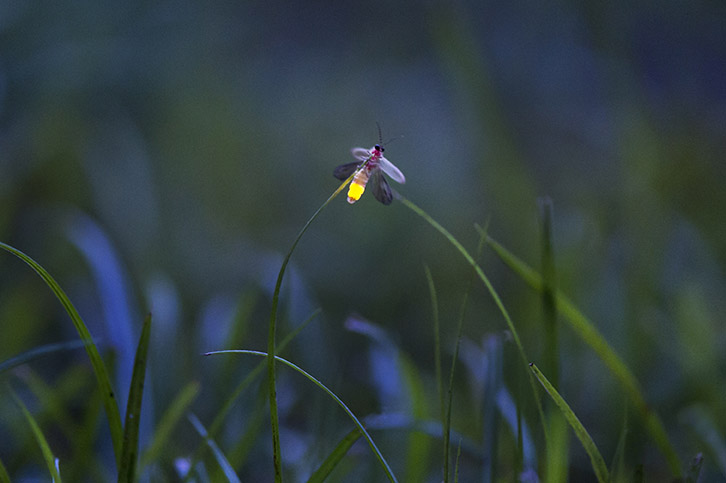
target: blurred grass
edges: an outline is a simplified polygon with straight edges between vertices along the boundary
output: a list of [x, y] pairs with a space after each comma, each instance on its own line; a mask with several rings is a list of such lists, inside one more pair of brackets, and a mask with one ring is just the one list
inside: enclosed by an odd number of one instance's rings
[[[290, 9], [280, 4], [150, 4], [136, 8], [87, 3], [47, 5], [31, 1], [0, 4], [0, 239], [38, 258], [66, 290], [95, 339], [113, 382], [130, 370], [102, 305], [106, 293], [68, 242], [69, 215], [83, 213], [103, 232], [130, 285], [127, 307], [137, 333], [144, 310], [154, 310], [155, 324], [140, 439], [142, 451], [153, 441], [161, 418], [193, 380], [200, 383], [198, 397], [183, 405], [205, 421], [214, 421], [255, 366], [246, 361], [209, 361], [199, 355], [220, 346], [265, 349], [265, 320], [281, 257], [300, 224], [336, 185], [329, 172], [347, 159], [350, 146], [373, 144], [375, 120], [381, 121], [386, 136], [401, 136], [386, 151], [410, 181], [402, 188], [472, 252], [479, 238], [471, 223], [490, 218], [489, 234], [547, 278], [536, 199], [548, 196], [558, 208], [551, 224], [552, 259], [556, 261], [556, 285], [591, 321], [630, 372], [648, 409], [658, 413], [681, 463], [703, 450], [701, 479], [710, 482], [726, 475], [719, 453], [726, 431], [726, 386], [722, 382], [726, 239], [724, 172], [724, 8], [718, 3], [562, 5], [387, 2], [329, 3]], [[333, 202], [300, 243], [281, 292], [279, 326], [289, 333], [318, 306], [323, 316], [290, 343], [288, 357], [331, 384], [357, 415], [387, 415], [367, 346], [340, 326], [352, 313], [383, 326], [410, 363], [406, 378], [417, 379], [416, 418], [431, 417], [420, 405], [438, 400], [429, 331], [423, 329], [431, 314], [423, 263], [436, 277], [443, 359], [454, 346], [458, 309], [471, 268], [400, 205], [385, 208], [365, 198], [355, 206]], [[114, 459], [108, 430], [98, 424], [102, 398], [79, 351], [57, 351], [15, 366], [12, 357], [77, 337], [60, 308], [24, 267], [0, 256], [0, 362], [13, 363], [0, 377], [17, 380], [40, 404], [29, 408], [58, 454], [65, 480], [109, 480]], [[510, 314], [528, 354], [564, 394], [608, 460], [620, 450], [623, 388], [572, 331], [562, 330], [545, 344], [541, 295], [533, 294], [492, 255], [479, 261]], [[454, 377], [452, 430], [465, 441], [457, 468], [460, 481], [470, 481], [488, 467], [494, 477], [515, 478], [518, 466], [505, 457], [484, 464], [485, 447], [472, 450], [471, 441], [493, 442], [499, 456], [519, 444], [491, 397], [485, 410], [479, 377], [496, 366], [465, 373]], [[341, 440], [342, 416], [321, 411], [314, 391], [293, 378], [282, 377], [280, 415], [289, 478], [306, 479]], [[258, 386], [251, 384], [230, 407], [215, 439], [243, 479], [269, 481], [267, 435]], [[376, 440], [397, 475], [433, 475], [437, 467], [411, 469], [413, 454], [442, 454], [430, 427], [420, 423], [382, 432]], [[0, 459], [10, 474], [48, 475], [30, 457], [33, 442], [7, 393], [0, 393], [0, 435]], [[633, 404], [621, 474], [666, 481], [673, 472], [654, 448]], [[189, 425], [178, 425], [142, 472], [153, 480], [174, 481], [198, 442]], [[462, 330], [464, 345], [489, 347], [481, 340], [506, 340], [495, 303], [474, 286]], [[520, 363], [509, 340], [501, 348], [501, 382], [524, 426], [538, 427], [540, 418], [517, 383]], [[376, 467], [353, 445], [328, 479], [376, 481]], [[589, 478], [587, 457], [575, 445], [561, 454], [571, 481]], [[538, 475], [545, 475], [542, 436], [536, 436]], [[545, 371], [555, 344], [561, 371]], [[198, 467], [212, 468], [215, 462], [205, 453]]]

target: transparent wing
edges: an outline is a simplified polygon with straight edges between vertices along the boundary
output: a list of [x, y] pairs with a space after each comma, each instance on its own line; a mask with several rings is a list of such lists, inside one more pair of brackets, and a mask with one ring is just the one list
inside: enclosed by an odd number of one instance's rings
[[372, 191], [374, 196], [377, 200], [385, 205], [390, 205], [393, 199], [393, 195], [390, 187], [386, 181], [380, 170], [374, 170], [371, 176]]
[[353, 157], [361, 161], [365, 161], [367, 159], [371, 156], [371, 154], [370, 150], [364, 148], [358, 147], [356, 147], [351, 149], [351, 153]]
[[347, 163], [339, 166], [335, 168], [333, 175], [338, 179], [342, 181], [346, 180], [351, 174], [353, 174], [360, 164], [360, 162], [356, 161], [357, 162]]
[[395, 181], [401, 184], [405, 184], [405, 177], [401, 171], [394, 165], [388, 160], [384, 157], [381, 157], [378, 162], [380, 169]]

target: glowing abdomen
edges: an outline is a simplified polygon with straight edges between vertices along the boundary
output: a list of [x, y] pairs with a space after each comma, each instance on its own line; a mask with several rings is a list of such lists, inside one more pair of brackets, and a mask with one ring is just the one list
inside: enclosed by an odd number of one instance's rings
[[348, 196], [347, 201], [351, 204], [355, 203], [361, 197], [365, 190], [366, 185], [369, 177], [368, 170], [364, 168], [356, 174], [351, 183], [349, 187]]

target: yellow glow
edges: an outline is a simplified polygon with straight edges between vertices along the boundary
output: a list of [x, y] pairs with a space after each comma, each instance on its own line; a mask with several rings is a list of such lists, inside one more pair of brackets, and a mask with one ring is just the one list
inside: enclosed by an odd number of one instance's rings
[[365, 187], [353, 181], [350, 185], [348, 193], [348, 201], [352, 203], [353, 202], [359, 200], [362, 195], [365, 189]]

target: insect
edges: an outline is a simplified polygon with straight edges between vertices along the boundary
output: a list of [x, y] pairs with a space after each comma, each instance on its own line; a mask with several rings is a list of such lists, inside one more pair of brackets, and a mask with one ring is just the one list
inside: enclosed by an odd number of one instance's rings
[[[399, 183], [405, 183], [405, 177], [399, 169], [383, 156], [384, 149], [381, 144], [377, 144], [370, 149], [366, 149], [358, 147], [352, 149], [351, 152], [356, 161], [338, 166], [334, 171], [333, 175], [341, 181], [345, 180], [354, 173], [356, 173], [349, 187], [347, 201], [352, 204], [359, 200], [365, 190], [367, 184], [370, 180], [373, 194], [376, 199], [385, 205], [389, 205], [393, 199], [393, 194], [390, 187], [382, 174], [387, 174], [390, 178]], [[380, 127], [379, 129], [379, 143], [380, 141]], [[365, 162], [365, 166], [361, 167]]]

